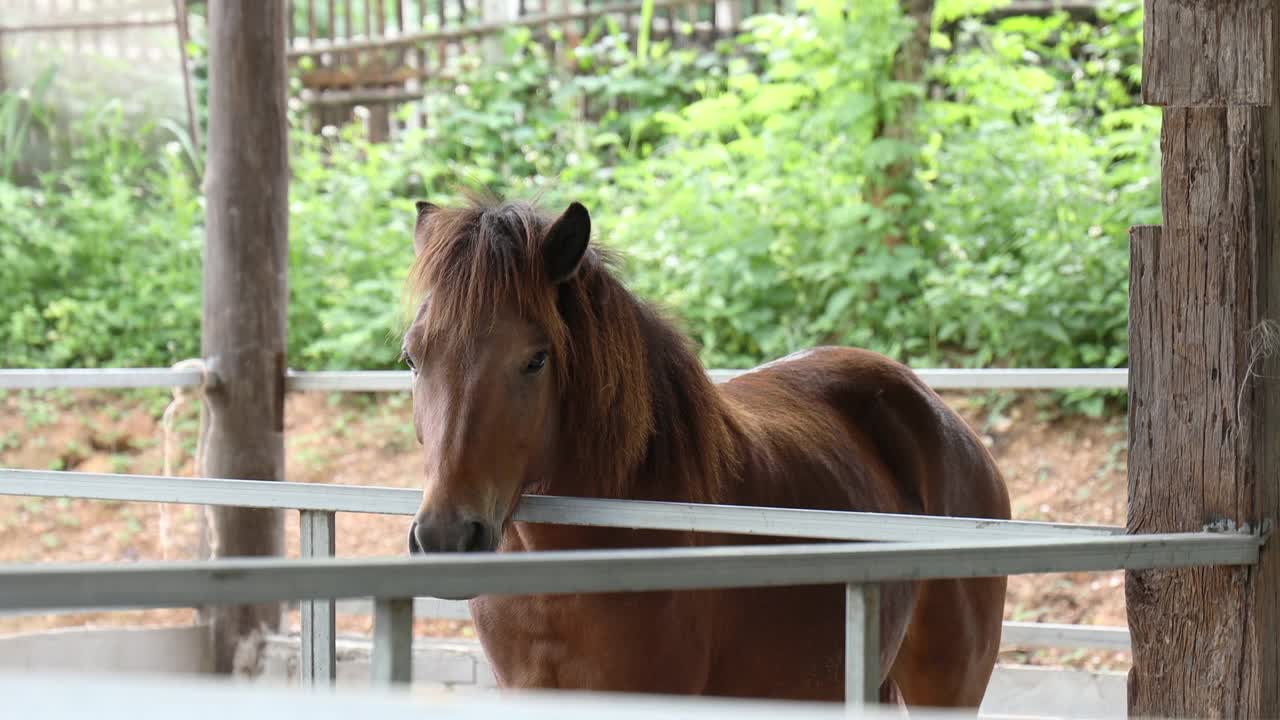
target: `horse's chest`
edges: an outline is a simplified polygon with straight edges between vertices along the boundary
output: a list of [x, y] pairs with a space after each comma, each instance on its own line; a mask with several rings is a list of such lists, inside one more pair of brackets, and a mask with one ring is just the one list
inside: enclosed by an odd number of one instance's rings
[[672, 613], [678, 599], [673, 594], [616, 595], [518, 597], [480, 597], [470, 603], [478, 634], [501, 687], [583, 689], [643, 692], [699, 692], [706, 679], [710, 653], [710, 637], [707, 629], [698, 627], [700, 614]]
[[582, 641], [564, 631], [564, 622], [554, 606], [540, 599], [530, 598], [482, 597], [471, 601], [471, 610], [478, 635], [501, 686], [523, 688], [557, 688], [562, 669], [571, 658], [580, 655], [571, 650]]

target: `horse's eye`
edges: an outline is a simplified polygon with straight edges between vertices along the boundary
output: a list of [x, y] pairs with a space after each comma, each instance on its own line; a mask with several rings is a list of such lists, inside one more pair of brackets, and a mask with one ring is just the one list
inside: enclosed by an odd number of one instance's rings
[[539, 351], [532, 356], [524, 368], [525, 373], [531, 375], [540, 372], [545, 366], [548, 359], [548, 353], [545, 351]]
[[412, 357], [406, 352], [402, 352], [401, 358], [412, 372], [416, 373], [417, 369], [416, 364]]

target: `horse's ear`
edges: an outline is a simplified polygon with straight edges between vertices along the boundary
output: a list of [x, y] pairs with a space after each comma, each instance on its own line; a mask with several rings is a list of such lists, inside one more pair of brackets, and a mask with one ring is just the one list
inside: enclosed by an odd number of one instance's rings
[[420, 200], [416, 202], [417, 215], [414, 234], [414, 247], [415, 255], [420, 254], [425, 244], [425, 226], [429, 216], [439, 210], [438, 206], [432, 203]]
[[590, 216], [586, 208], [578, 202], [572, 202], [560, 217], [556, 219], [546, 233], [542, 247], [542, 255], [549, 278], [555, 283], [562, 283], [573, 277], [581, 263], [588, 246], [591, 228]]

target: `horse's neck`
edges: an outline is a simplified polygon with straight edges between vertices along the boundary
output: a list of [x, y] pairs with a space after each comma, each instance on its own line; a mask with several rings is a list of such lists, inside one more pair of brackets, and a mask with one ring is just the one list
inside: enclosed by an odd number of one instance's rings
[[[738, 470], [737, 424], [697, 358], [674, 329], [646, 307], [632, 300], [639, 351], [634, 361], [644, 363], [643, 381], [623, 388], [622, 392], [645, 394], [640, 402], [628, 402], [634, 398], [621, 399], [617, 407], [647, 408], [648, 418], [599, 417], [597, 427], [625, 427], [627, 433], [643, 433], [641, 451], [632, 458], [620, 458], [607, 447], [599, 446], [604, 462], [588, 461], [554, 474], [549, 491], [556, 495], [557, 486], [570, 494], [619, 498], [703, 502], [718, 502], [725, 478]], [[583, 477], [583, 468], [592, 468], [611, 477]], [[637, 437], [630, 434], [627, 444]]]

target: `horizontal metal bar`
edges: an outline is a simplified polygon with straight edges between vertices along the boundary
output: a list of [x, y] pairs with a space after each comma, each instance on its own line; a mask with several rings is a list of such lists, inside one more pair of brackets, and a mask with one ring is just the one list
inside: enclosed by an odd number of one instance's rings
[[318, 391], [331, 392], [406, 392], [410, 390], [411, 372], [405, 371], [291, 371], [286, 376], [286, 390], [296, 392]]
[[[743, 534], [816, 539], [884, 541], [930, 539], [1000, 538], [1085, 537], [1120, 535], [1123, 527], [873, 513], [543, 496], [525, 495], [514, 517], [519, 522]], [[219, 479], [84, 473], [0, 468], [0, 495], [83, 498], [87, 499], [410, 515], [416, 512], [422, 499], [421, 491], [395, 488]]]
[[1123, 651], [1131, 649], [1130, 634], [1128, 628], [1120, 627], [1042, 623], [1017, 622], [1004, 622], [1001, 641], [1002, 646], [1012, 646], [1026, 648], [1066, 648]]
[[915, 371], [927, 384], [937, 389], [1127, 389], [1128, 371], [1123, 369], [920, 369]]
[[[1130, 636], [1127, 628], [1121, 627], [1021, 622], [1004, 622], [1001, 645], [1005, 647], [1026, 648], [1090, 649], [1114, 651], [1126, 651], [1130, 649]], [[419, 597], [414, 600], [414, 617], [421, 619], [467, 621], [472, 619], [467, 601], [444, 600], [430, 597]], [[28, 609], [0, 611], [0, 616], [27, 615], [58, 615], [76, 613], [101, 613], [124, 609], [146, 609], [146, 604], [125, 608], [91, 607], [48, 609]], [[373, 616], [373, 602], [366, 598], [351, 598], [337, 602], [338, 615]]]
[[0, 390], [27, 389], [84, 389], [88, 388], [105, 389], [157, 388], [191, 387], [198, 386], [201, 381], [201, 372], [194, 370], [175, 370], [167, 368], [136, 368], [132, 369], [34, 369], [0, 370]]
[[[1124, 627], [1025, 622], [1011, 622], [1004, 622], [1001, 645], [1010, 647], [1037, 648], [1090, 649], [1121, 651], [1130, 650], [1130, 637], [1128, 629]], [[463, 621], [471, 620], [468, 602], [425, 597], [417, 597], [414, 603], [414, 616], [423, 619]], [[373, 607], [369, 599], [350, 599], [337, 603], [338, 614], [371, 616]]]
[[414, 513], [421, 500], [421, 492], [408, 489], [223, 479], [88, 473], [18, 469], [0, 469], [0, 495], [61, 497], [132, 502], [151, 502], [263, 508], [273, 508], [408, 515]]
[[[916, 369], [915, 373], [935, 389], [1122, 389], [1127, 387], [1127, 369]], [[0, 370], [0, 389], [100, 388], [183, 387], [198, 385], [201, 377], [196, 371], [161, 368], [133, 369], [58, 369]], [[289, 391], [361, 392], [400, 392], [410, 390], [410, 374], [406, 371], [289, 371], [285, 384]], [[712, 370], [707, 373], [715, 383], [726, 382], [751, 370]]]
[[1042, 538], [1046, 535], [1080, 537], [1124, 535], [1123, 527], [859, 512], [832, 511], [666, 502], [594, 499], [548, 496], [527, 496], [515, 515], [520, 522], [729, 533], [835, 540], [912, 541], [927, 537], [932, 540], [987, 538]]
[[1131, 569], [1252, 564], [1257, 562], [1260, 542], [1258, 536], [1221, 533], [1188, 533], [1066, 539], [746, 546], [665, 549], [432, 555], [368, 559], [236, 559], [190, 563], [140, 563], [121, 565], [0, 565], [0, 609], [24, 609], [95, 606], [112, 607], [181, 607], [329, 598], [470, 597], [481, 594], [551, 594], [790, 586]]
[[[1130, 638], [1128, 628], [1122, 627], [1024, 622], [1009, 622], [1003, 623], [1002, 646], [1032, 648], [1064, 648], [1124, 651], [1130, 649]], [[466, 621], [471, 619], [468, 602], [425, 597], [415, 598], [414, 609], [415, 617], [424, 619]], [[338, 614], [372, 616], [372, 603], [367, 599], [350, 599], [337, 603]]]
[[[1025, 369], [917, 369], [913, 370], [925, 383], [938, 390], [989, 389], [1123, 389], [1127, 387], [1127, 369]], [[752, 370], [709, 370], [708, 374], [714, 382], [722, 383], [747, 373]]]
[[[1127, 387], [1127, 369], [917, 369], [913, 371], [928, 384], [936, 389], [1123, 389]], [[288, 389], [294, 391], [369, 392], [408, 391], [410, 386], [410, 373], [406, 371], [350, 371], [312, 372], [290, 371], [287, 382]], [[722, 383], [752, 371], [714, 369], [707, 372], [715, 383]]]
[[[455, 720], [650, 720], [654, 718], [680, 718], [691, 720], [842, 720], [845, 712], [840, 704], [677, 696], [628, 695], [561, 691], [478, 693], [416, 689], [412, 692], [389, 692], [372, 688], [343, 687], [337, 691], [315, 692], [307, 688], [211, 680], [197, 677], [12, 671], [0, 673], [0, 697], [4, 698], [5, 717], [39, 720], [83, 720], [90, 715], [95, 720], [215, 720], [279, 720], [286, 717], [313, 720], [421, 720], [425, 718]], [[912, 711], [912, 718], [931, 720], [973, 719], [974, 714], [922, 709]], [[901, 720], [898, 708], [867, 708], [860, 715], [867, 720]]]

